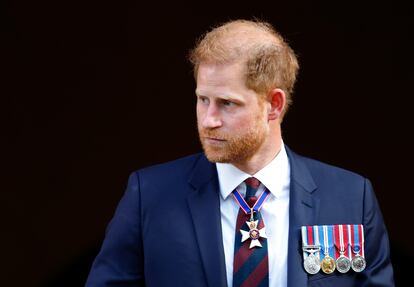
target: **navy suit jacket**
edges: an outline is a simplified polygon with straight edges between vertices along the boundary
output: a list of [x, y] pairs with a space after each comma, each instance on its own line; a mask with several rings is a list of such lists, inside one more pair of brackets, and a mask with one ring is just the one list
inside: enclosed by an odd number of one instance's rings
[[[100, 252], [94, 262], [86, 284], [87, 287], [120, 286], [143, 286], [156, 287], [167, 286], [216, 287], [227, 286], [225, 262], [221, 226], [218, 176], [215, 164], [210, 163], [203, 154], [197, 154], [171, 162], [146, 168], [132, 173], [126, 190], [106, 231], [106, 235]], [[354, 173], [297, 155], [287, 148], [291, 168], [290, 201], [289, 213], [290, 217], [288, 255], [288, 287], [321, 286], [349, 287], [362, 286], [394, 286], [392, 266], [390, 260], [388, 238], [380, 210], [369, 180]], [[365, 257], [368, 265], [362, 273], [356, 273], [352, 271], [342, 274], [336, 271], [328, 276], [321, 271], [315, 275], [308, 275], [303, 267], [300, 226], [321, 224], [363, 224], [365, 235]]]

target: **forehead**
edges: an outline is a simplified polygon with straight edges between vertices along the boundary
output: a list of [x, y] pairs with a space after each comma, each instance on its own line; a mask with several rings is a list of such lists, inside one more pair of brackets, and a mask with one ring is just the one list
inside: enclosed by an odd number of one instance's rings
[[203, 81], [209, 81], [213, 80], [216, 81], [222, 79], [222, 81], [226, 81], [227, 79], [238, 80], [244, 80], [244, 76], [245, 66], [242, 62], [218, 63], [211, 62], [213, 63], [207, 63], [201, 63], [198, 68], [197, 79], [197, 84], [200, 80]]
[[243, 92], [249, 89], [246, 86], [245, 80], [244, 69], [245, 68], [243, 64], [239, 62], [233, 63], [227, 63], [223, 64], [219, 63], [203, 63], [199, 65], [197, 76], [197, 86], [196, 93], [199, 95], [207, 95], [212, 92], [216, 93], [219, 92], [232, 92], [234, 93]]

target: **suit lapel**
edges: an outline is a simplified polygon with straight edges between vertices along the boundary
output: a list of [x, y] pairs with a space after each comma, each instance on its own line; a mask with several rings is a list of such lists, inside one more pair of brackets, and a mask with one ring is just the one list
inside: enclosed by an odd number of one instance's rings
[[192, 218], [198, 244], [207, 280], [208, 286], [212, 287], [221, 286], [226, 286], [227, 282], [222, 235], [219, 194], [219, 189], [217, 173], [215, 165], [211, 163], [203, 156], [201, 156], [195, 167], [189, 182], [194, 189], [189, 195], [187, 199]]
[[307, 286], [308, 275], [303, 268], [303, 264], [300, 227], [303, 225], [309, 225], [314, 224], [318, 214], [319, 206], [319, 200], [312, 194], [317, 187], [307, 167], [299, 156], [286, 147], [289, 159], [291, 170], [290, 193], [289, 220], [289, 235], [288, 258], [288, 287]]

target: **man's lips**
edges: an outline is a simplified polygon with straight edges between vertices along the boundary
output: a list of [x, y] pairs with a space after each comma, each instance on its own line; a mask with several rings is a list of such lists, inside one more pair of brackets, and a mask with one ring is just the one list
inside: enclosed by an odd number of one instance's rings
[[224, 143], [226, 140], [218, 138], [210, 137], [206, 137], [204, 138], [207, 143], [212, 144], [217, 144]]

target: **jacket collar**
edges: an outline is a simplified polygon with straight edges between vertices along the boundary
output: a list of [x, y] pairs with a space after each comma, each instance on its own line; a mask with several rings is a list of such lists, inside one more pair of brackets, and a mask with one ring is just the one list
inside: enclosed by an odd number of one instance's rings
[[223, 286], [227, 286], [226, 271], [224, 253], [222, 233], [219, 194], [219, 187], [217, 173], [215, 165], [209, 162], [204, 155], [201, 155], [195, 165], [193, 173], [189, 179], [189, 183], [194, 190], [188, 194], [187, 200], [192, 217], [197, 241], [199, 245], [200, 252], [208, 286], [212, 287]]

